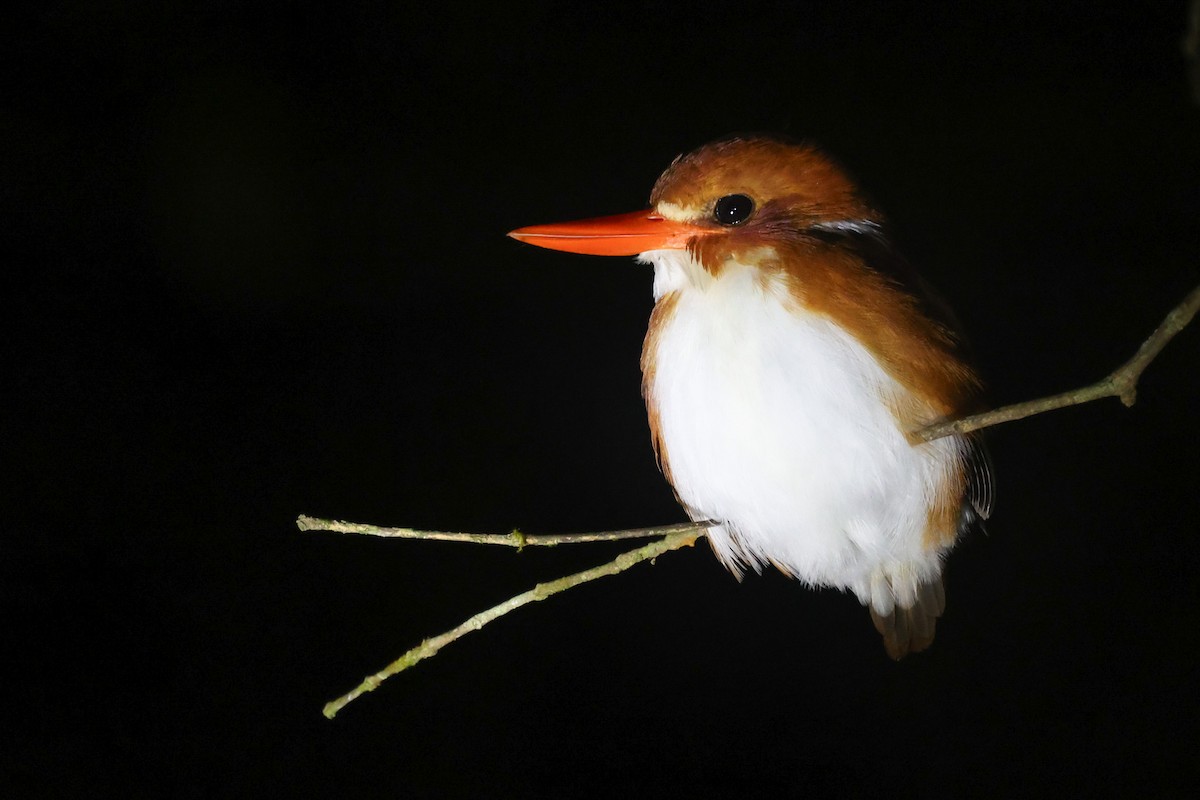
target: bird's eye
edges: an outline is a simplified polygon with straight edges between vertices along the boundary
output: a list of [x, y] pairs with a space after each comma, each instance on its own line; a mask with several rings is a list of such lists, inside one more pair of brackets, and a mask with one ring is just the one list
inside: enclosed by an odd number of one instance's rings
[[742, 194], [731, 194], [718, 199], [714, 208], [714, 218], [720, 225], [733, 226], [740, 224], [750, 217], [754, 209], [754, 201], [749, 197]]

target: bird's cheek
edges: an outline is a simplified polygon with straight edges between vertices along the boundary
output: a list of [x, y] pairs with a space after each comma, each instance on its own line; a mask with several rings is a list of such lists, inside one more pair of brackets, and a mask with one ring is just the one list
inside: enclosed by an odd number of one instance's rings
[[740, 265], [770, 272], [779, 263], [779, 256], [775, 248], [750, 238], [730, 235], [695, 238], [689, 245], [689, 250], [693, 258], [708, 272], [715, 277], [731, 265]]
[[711, 275], [715, 277], [722, 270], [730, 255], [726, 243], [718, 240], [714, 237], [696, 237], [689, 242], [688, 251], [693, 260]]

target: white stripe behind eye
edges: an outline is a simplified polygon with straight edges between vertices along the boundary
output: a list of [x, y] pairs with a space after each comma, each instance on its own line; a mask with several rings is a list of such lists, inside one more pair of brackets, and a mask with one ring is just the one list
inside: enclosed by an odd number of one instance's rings
[[810, 226], [815, 229], [839, 232], [857, 233], [866, 235], [879, 236], [883, 234], [880, 224], [870, 220], [837, 220], [835, 221], [823, 222]]

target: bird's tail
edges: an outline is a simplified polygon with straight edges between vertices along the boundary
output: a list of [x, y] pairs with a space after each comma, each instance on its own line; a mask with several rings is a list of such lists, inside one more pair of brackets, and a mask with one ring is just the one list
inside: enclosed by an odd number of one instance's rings
[[895, 598], [890, 591], [886, 591], [886, 601], [878, 596], [879, 592], [874, 592], [869, 606], [872, 619], [876, 628], [881, 635], [888, 655], [897, 661], [910, 653], [920, 652], [928, 647], [934, 640], [937, 620], [943, 613], [945, 605], [944, 588], [940, 574], [916, 585], [915, 597]]

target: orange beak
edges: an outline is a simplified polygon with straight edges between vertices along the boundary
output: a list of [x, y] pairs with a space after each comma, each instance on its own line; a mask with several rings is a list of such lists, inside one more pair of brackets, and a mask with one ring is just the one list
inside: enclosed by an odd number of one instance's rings
[[650, 210], [562, 223], [524, 227], [513, 231], [507, 235], [519, 241], [549, 249], [582, 254], [624, 256], [660, 249], [685, 249], [689, 238], [708, 232], [697, 226], [668, 220]]

